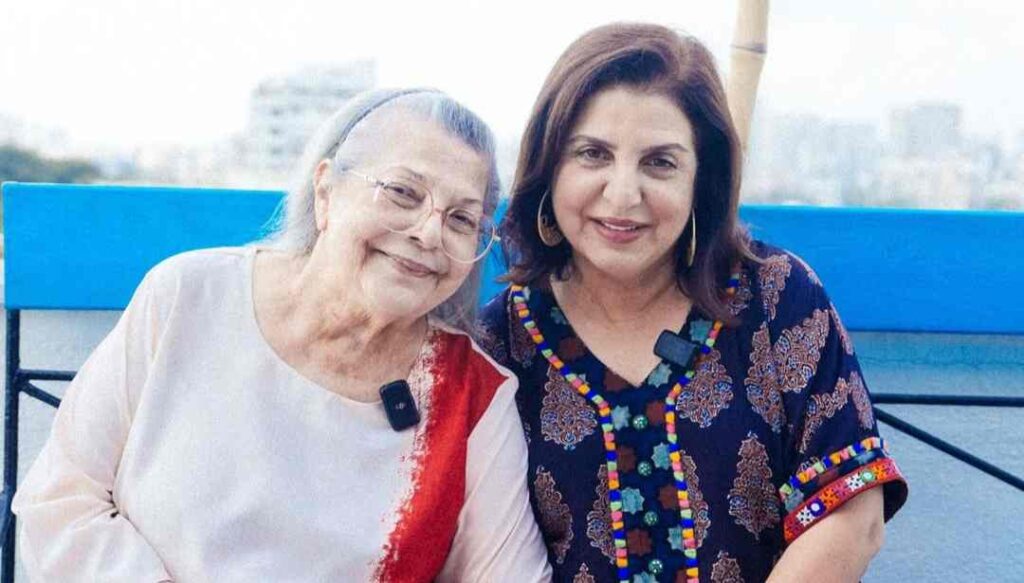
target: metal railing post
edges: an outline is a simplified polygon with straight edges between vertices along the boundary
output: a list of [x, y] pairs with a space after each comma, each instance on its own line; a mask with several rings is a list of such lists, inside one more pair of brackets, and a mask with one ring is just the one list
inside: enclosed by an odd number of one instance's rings
[[4, 487], [3, 530], [2, 556], [0, 556], [0, 583], [14, 583], [16, 521], [10, 509], [10, 504], [17, 486], [20, 389], [19, 369], [20, 365], [20, 310], [8, 310], [6, 320], [6, 365], [4, 431], [4, 469], [3, 473]]

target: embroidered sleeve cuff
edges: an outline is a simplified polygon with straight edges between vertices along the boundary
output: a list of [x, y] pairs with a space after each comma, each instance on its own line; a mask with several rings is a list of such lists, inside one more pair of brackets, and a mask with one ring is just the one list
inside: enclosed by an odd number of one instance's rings
[[[798, 473], [778, 490], [787, 512], [784, 522], [784, 535], [787, 544], [832, 512], [857, 495], [874, 487], [891, 482], [906, 482], [894, 460], [890, 458], [881, 438], [871, 437], [831, 454], [809, 468]], [[892, 515], [906, 497], [906, 486], [899, 489], [898, 500], [886, 502], [886, 520]]]

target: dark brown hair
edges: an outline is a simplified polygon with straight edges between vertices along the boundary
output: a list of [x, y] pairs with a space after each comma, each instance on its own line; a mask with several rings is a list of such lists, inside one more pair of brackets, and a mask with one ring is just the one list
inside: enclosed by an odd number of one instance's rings
[[706, 314], [729, 321], [734, 321], [720, 292], [734, 263], [753, 256], [749, 248], [749, 236], [737, 219], [742, 154], [712, 55], [698, 40], [658, 25], [618, 23], [602, 26], [583, 34], [561, 55], [544, 83], [531, 114], [521, 145], [512, 187], [510, 206], [501, 228], [507, 262], [512, 267], [504, 279], [523, 284], [536, 284], [551, 275], [566, 278], [572, 249], [566, 240], [554, 247], [547, 247], [537, 234], [537, 213], [543, 194], [551, 186], [569, 134], [589, 99], [603, 89], [623, 86], [666, 96], [676, 102], [693, 127], [698, 164], [693, 202], [697, 219], [697, 251], [692, 268], [687, 266], [686, 257], [692, 226], [686, 226], [675, 249], [676, 277], [681, 290]]

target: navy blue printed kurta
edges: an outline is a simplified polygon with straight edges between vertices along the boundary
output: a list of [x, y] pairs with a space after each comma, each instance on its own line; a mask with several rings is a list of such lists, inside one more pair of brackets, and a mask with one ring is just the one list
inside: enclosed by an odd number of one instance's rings
[[[908, 494], [905, 481], [879, 439], [869, 396], [849, 337], [815, 273], [794, 254], [755, 241], [753, 249], [763, 262], [745, 264], [730, 308], [740, 324], [722, 330], [712, 351], [696, 360], [696, 374], [676, 402], [676, 426], [690, 503], [700, 582], [765, 581], [787, 544], [848, 500], [867, 489], [884, 484], [886, 520], [898, 510]], [[532, 504], [542, 530], [557, 581], [577, 583], [618, 581], [603, 437], [595, 407], [549, 365], [522, 324], [507, 291], [490, 301], [482, 315], [480, 335], [483, 348], [520, 378], [518, 403], [529, 445], [529, 481]], [[664, 399], [685, 369], [663, 360], [640, 386], [632, 386], [601, 363], [576, 336], [549, 289], [526, 288], [529, 311], [554, 353], [606, 400], [612, 410], [629, 575], [632, 582], [687, 581], [685, 547], [665, 428]], [[699, 344], [706, 338], [713, 322], [694, 308], [685, 322], [666, 322], [666, 327]]]

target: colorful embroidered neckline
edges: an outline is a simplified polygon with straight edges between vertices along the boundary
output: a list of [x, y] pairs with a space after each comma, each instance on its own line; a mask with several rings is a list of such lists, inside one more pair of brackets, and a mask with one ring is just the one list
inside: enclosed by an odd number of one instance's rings
[[[512, 285], [510, 289], [512, 303], [521, 322], [540, 352], [568, 383], [597, 408], [605, 446], [609, 502], [616, 564], [620, 583], [629, 583], [629, 562], [624, 521], [622, 495], [620, 488], [615, 430], [609, 403], [583, 379], [570, 370], [549, 345], [531, 315], [526, 296], [530, 291], [523, 286]], [[665, 397], [665, 424], [671, 464], [677, 495], [687, 583], [699, 583], [695, 527], [675, 424], [676, 402], [684, 387], [692, 381], [701, 358], [710, 353], [723, 326], [723, 322], [715, 321], [701, 347], [699, 354]], [[739, 285], [738, 270], [729, 280], [726, 296], [734, 295]], [[661, 562], [654, 558], [649, 566], [654, 576], [661, 572]]]

